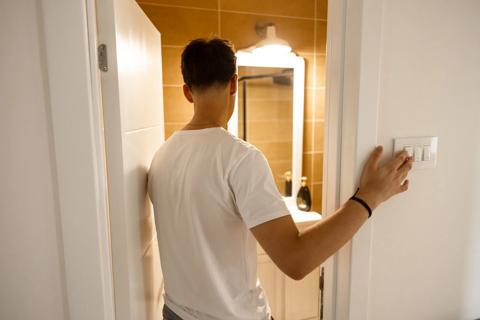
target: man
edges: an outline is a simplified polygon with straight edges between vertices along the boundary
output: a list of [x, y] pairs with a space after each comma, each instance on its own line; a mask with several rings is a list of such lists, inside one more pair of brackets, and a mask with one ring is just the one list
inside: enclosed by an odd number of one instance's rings
[[233, 112], [235, 95], [237, 91], [236, 59], [231, 45], [225, 40], [215, 38], [193, 40], [185, 48], [182, 54], [181, 68], [184, 80], [183, 92], [187, 100], [193, 104], [194, 114], [190, 122], [181, 130], [174, 133], [156, 153], [149, 172], [148, 189], [154, 208], [165, 287], [164, 319], [171, 320], [215, 319], [228, 320], [270, 319], [271, 315], [266, 296], [257, 280], [256, 271], [256, 239], [277, 266], [289, 277], [298, 280], [303, 278], [348, 242], [380, 203], [408, 188], [407, 176], [413, 162], [404, 151], [382, 167], [378, 165], [383, 148], [376, 148], [365, 166], [355, 198], [348, 201], [334, 214], [302, 232], [298, 231], [276, 186], [266, 159], [257, 148], [237, 138], [226, 131], [227, 123]]

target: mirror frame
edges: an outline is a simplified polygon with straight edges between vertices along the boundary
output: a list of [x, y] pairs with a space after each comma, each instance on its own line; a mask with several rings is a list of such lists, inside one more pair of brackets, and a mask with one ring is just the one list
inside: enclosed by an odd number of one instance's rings
[[[250, 51], [244, 50], [240, 50], [236, 52], [237, 64], [237, 75], [238, 73], [238, 68], [242, 66], [249, 67], [293, 68], [293, 111], [292, 140], [292, 197], [286, 197], [287, 202], [289, 198], [294, 202], [301, 183], [303, 152], [303, 132], [304, 112], [305, 68], [305, 62], [304, 58], [300, 57], [293, 53], [285, 54], [274, 56], [269, 55], [255, 54]], [[228, 123], [228, 131], [238, 137], [238, 93], [235, 96], [235, 106], [233, 114]]]

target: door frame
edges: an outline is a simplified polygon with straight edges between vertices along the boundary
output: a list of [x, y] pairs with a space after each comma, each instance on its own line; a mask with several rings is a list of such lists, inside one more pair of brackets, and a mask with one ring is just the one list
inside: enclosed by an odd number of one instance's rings
[[99, 84], [96, 78], [96, 49], [91, 40], [96, 31], [95, 6], [92, 0], [70, 1], [40, 0], [39, 5], [39, 17], [41, 22], [42, 46], [49, 104], [49, 114], [51, 126], [51, 141], [53, 145], [57, 195], [60, 220], [58, 226], [61, 242], [58, 250], [63, 261], [66, 307], [69, 320], [98, 319], [115, 320], [113, 281], [108, 212], [105, 165], [105, 151], [103, 143], [102, 117], [101, 113]]
[[[339, 208], [353, 193], [358, 183], [360, 174], [367, 158], [377, 143], [377, 135], [379, 104], [383, 4], [382, 0], [341, 0], [329, 2], [328, 12], [326, 110], [325, 147], [326, 156], [324, 164], [323, 212], [330, 213]], [[346, 320], [353, 319], [368, 320], [369, 291], [371, 246], [373, 228], [370, 219], [362, 227], [353, 238], [326, 263], [326, 279], [332, 282], [324, 284], [332, 291], [332, 300], [327, 302], [327, 313], [325, 319]]]
[[[115, 316], [114, 299], [114, 286], [108, 213], [104, 140], [96, 57], [96, 21], [94, 0], [61, 3], [51, 0], [41, 0], [45, 52], [50, 100], [50, 114], [52, 122], [52, 139], [54, 143], [62, 242], [68, 310], [69, 319], [84, 319], [88, 313], [88, 318], [113, 320]], [[379, 73], [382, 8], [381, 0], [339, 0], [329, 2], [328, 14], [325, 149], [322, 211], [327, 215], [337, 209], [352, 193], [363, 164], [360, 157], [365, 158], [376, 143], [379, 79]], [[371, 232], [372, 226], [367, 222], [357, 235], [334, 256], [325, 263], [326, 287], [324, 319], [367, 319], [368, 289]], [[88, 160], [79, 164], [76, 154], [86, 155]], [[72, 154], [72, 144], [76, 151]]]
[[[340, 204], [340, 187], [342, 147], [345, 143], [342, 139], [342, 120], [344, 69], [345, 20], [346, 0], [329, 1], [327, 19], [327, 37], [325, 101], [324, 146], [322, 192], [322, 216], [327, 217], [337, 210]], [[336, 319], [336, 301], [339, 297], [337, 288], [338, 284], [337, 276], [338, 254], [335, 254], [324, 263], [324, 285], [323, 318], [327, 320]]]

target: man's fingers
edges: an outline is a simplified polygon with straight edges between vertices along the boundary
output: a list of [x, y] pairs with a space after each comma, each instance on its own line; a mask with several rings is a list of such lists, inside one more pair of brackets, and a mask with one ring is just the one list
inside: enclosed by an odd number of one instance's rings
[[400, 187], [400, 192], [404, 192], [408, 190], [409, 182], [408, 178], [407, 181], [406, 179]]
[[396, 157], [387, 164], [387, 165], [390, 169], [395, 170], [399, 169], [406, 160], [408, 156], [408, 155], [407, 151], [403, 150], [404, 151], [399, 152]]
[[366, 166], [372, 169], [376, 169], [378, 166], [379, 161], [383, 151], [383, 146], [380, 145], [376, 147], [371, 154], [369, 159], [368, 160]]
[[412, 169], [413, 165], [413, 161], [411, 157], [407, 157], [406, 159], [401, 165], [398, 169], [398, 170], [402, 175], [405, 171], [407, 173]]
[[398, 176], [398, 180], [400, 181], [404, 181], [406, 179], [408, 175], [408, 171], [402, 171], [404, 172], [400, 172]]

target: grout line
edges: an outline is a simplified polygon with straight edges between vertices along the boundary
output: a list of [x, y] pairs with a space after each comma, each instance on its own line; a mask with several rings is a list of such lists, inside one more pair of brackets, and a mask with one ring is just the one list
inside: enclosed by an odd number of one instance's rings
[[315, 21], [320, 21], [327, 22], [328, 19], [316, 18], [316, 11], [314, 17], [314, 18], [305, 17], [297, 16], [284, 15], [264, 13], [259, 13], [247, 11], [232, 10], [224, 9], [223, 10], [219, 9], [206, 8], [191, 6], [174, 5], [170, 4], [165, 4], [155, 3], [147, 1], [136, 1], [140, 5], [167, 7], [196, 10], [209, 11], [215, 11], [230, 13], [242, 14], [251, 15], [264, 16], [284, 18]]
[[220, 10], [221, 6], [220, 0], [217, 0], [217, 13], [218, 21], [217, 19], [218, 27], [218, 34], [220, 38], [221, 36], [221, 14]]
[[162, 43], [162, 47], [167, 48], [184, 48], [184, 46], [180, 45], [167, 45]]
[[313, 21], [316, 19], [312, 18], [296, 16], [282, 15], [277, 14], [261, 13], [246, 11], [233, 10], [223, 9], [224, 10], [219, 10], [222, 12], [240, 14], [250, 15], [263, 16], [273, 17], [286, 18], [304, 20], [308, 20]]
[[207, 8], [198, 7], [190, 6], [175, 5], [169, 4], [164, 4], [156, 3], [145, 1], [137, 1], [138, 4], [151, 6], [168, 7], [186, 9], [198, 10], [207, 11], [217, 11], [217, 9]]

